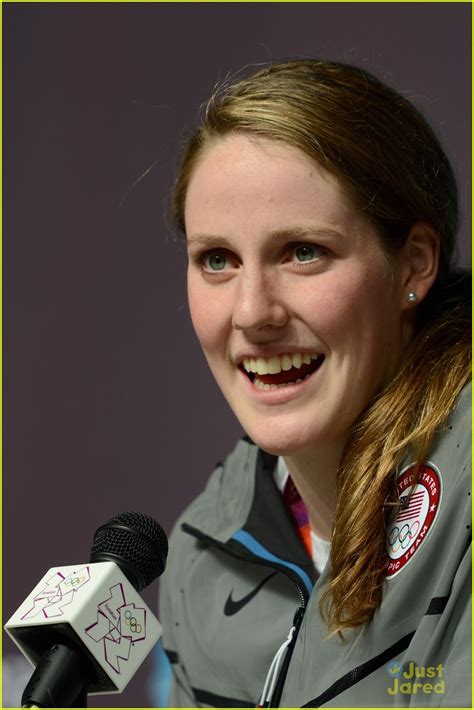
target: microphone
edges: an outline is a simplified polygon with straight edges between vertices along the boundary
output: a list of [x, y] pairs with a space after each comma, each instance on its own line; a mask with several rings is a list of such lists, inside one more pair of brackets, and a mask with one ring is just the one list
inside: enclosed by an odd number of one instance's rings
[[90, 563], [51, 568], [5, 625], [5, 629], [20, 650], [36, 668], [22, 695], [22, 707], [87, 707], [87, 694], [117, 693], [122, 691], [162, 634], [161, 625], [138, 593], [164, 572], [168, 550], [166, 534], [154, 519], [142, 513], [124, 512], [114, 517], [96, 530], [93, 540]]

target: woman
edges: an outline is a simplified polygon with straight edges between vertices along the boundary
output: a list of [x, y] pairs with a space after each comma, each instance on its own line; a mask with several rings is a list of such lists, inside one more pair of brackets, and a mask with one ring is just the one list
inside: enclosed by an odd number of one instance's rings
[[450, 165], [430, 127], [410, 103], [369, 74], [352, 66], [310, 60], [276, 64], [221, 88], [208, 102], [203, 120], [186, 147], [174, 195], [174, 216], [188, 243], [188, 295], [193, 324], [212, 372], [247, 435], [214, 473], [205, 491], [180, 518], [173, 534], [162, 599], [163, 643], [175, 671], [170, 706], [317, 706], [470, 705], [470, 446], [470, 334], [467, 278], [451, 271], [457, 221], [456, 187]]

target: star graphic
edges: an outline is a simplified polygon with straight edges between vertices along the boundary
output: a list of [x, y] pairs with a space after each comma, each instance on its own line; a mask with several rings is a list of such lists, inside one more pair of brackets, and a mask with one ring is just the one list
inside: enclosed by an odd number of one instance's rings
[[433, 512], [436, 508], [436, 504], [432, 504], [432, 506], [430, 508], [430, 512]]

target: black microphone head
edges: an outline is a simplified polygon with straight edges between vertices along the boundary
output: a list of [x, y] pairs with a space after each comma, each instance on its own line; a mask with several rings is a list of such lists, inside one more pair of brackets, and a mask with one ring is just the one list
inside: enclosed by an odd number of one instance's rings
[[91, 552], [91, 562], [113, 561], [117, 564], [135, 588], [139, 592], [155, 579], [162, 574], [165, 568], [168, 551], [168, 543], [166, 535], [160, 525], [151, 517], [142, 513], [132, 512], [125, 512], [117, 515], [95, 531]]

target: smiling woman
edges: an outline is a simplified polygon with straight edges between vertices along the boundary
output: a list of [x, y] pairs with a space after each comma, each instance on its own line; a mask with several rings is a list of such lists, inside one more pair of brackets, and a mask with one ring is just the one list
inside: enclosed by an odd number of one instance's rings
[[[247, 435], [214, 474], [207, 489], [182, 516], [171, 539], [170, 566], [162, 599], [163, 638], [176, 674], [171, 706], [256, 706], [320, 706], [335, 698], [337, 706], [393, 705], [385, 664], [413, 661], [424, 667], [446, 663], [445, 705], [462, 706], [469, 700], [469, 474], [470, 307], [467, 275], [454, 271], [452, 261], [457, 223], [456, 184], [448, 161], [428, 123], [410, 103], [365, 71], [347, 65], [306, 60], [273, 65], [221, 88], [209, 101], [202, 121], [187, 145], [175, 188], [173, 207], [177, 224], [186, 237], [189, 257], [188, 292], [192, 322], [213, 375]], [[235, 595], [243, 600], [235, 622], [226, 611]], [[181, 589], [178, 599], [166, 590]]]

